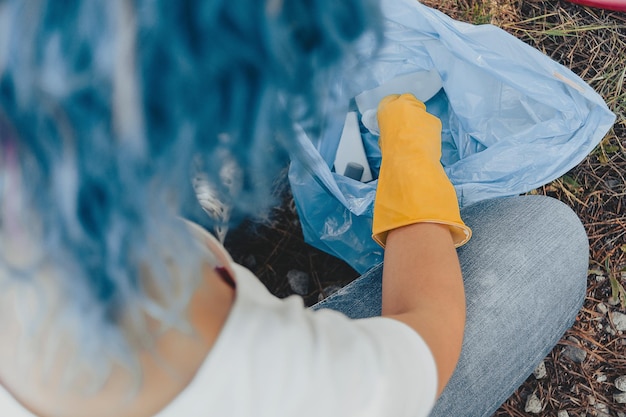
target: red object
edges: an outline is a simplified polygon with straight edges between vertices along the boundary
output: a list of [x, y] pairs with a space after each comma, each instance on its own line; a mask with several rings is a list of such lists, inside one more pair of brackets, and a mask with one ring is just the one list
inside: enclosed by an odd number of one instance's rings
[[568, 0], [568, 1], [582, 5], [587, 6], [606, 9], [610, 10], [626, 12], [626, 0]]

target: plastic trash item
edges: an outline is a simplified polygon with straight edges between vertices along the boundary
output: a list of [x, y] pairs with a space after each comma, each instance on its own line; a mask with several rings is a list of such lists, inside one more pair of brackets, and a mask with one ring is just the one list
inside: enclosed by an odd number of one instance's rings
[[[359, 125], [358, 116], [356, 112], [349, 112], [346, 116], [343, 128], [337, 148], [334, 164], [335, 172], [362, 182], [368, 182], [373, 179], [362, 140]], [[361, 173], [357, 178], [352, 176], [356, 175], [356, 165], [362, 168]]]
[[429, 71], [420, 71], [396, 77], [380, 86], [371, 90], [366, 91], [356, 96], [355, 101], [359, 111], [362, 115], [362, 124], [372, 133], [378, 135], [379, 133], [377, 118], [377, 107], [379, 102], [386, 96], [392, 94], [412, 93], [419, 101], [426, 102], [439, 92], [443, 86], [442, 80], [437, 71], [433, 69]]
[[[374, 180], [365, 184], [332, 171], [346, 116], [357, 97], [364, 93], [400, 88], [434, 93], [426, 102], [427, 110], [442, 120], [442, 163], [455, 188], [461, 207], [478, 201], [524, 193], [560, 177], [584, 159], [611, 127], [615, 118], [599, 95], [570, 70], [500, 29], [490, 25], [475, 26], [457, 21], [414, 0], [396, 0], [381, 3], [385, 23], [383, 47], [375, 54], [375, 39], [364, 38], [359, 45], [360, 53], [372, 55], [371, 61], [356, 68], [346, 66], [344, 78], [331, 87], [333, 100], [327, 107], [339, 110], [331, 114], [319, 136], [311, 137], [299, 126], [296, 139], [301, 148], [293, 154], [289, 177], [306, 241], [316, 247], [341, 258], [359, 272], [364, 272], [382, 260], [382, 250], [371, 238], [372, 214], [380, 157], [375, 128], [364, 119], [371, 106], [359, 107], [361, 141]], [[418, 79], [431, 79], [430, 84], [413, 84]]]
[[366, 168], [362, 165], [354, 162], [349, 162], [346, 166], [343, 175], [346, 177], [357, 180], [358, 181], [362, 181], [363, 176], [365, 169]]

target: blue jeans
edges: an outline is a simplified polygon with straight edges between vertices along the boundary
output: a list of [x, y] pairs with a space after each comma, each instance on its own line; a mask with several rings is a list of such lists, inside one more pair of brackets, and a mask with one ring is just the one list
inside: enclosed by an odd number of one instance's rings
[[[473, 236], [469, 243], [458, 250], [465, 286], [467, 302], [467, 320], [461, 358], [452, 377], [430, 416], [478, 417], [491, 415], [524, 381], [557, 343], [563, 334], [572, 324], [584, 300], [588, 265], [588, 240], [580, 220], [568, 207], [557, 200], [541, 196], [525, 196], [486, 201], [466, 207], [461, 212], [464, 222], [473, 229]], [[382, 264], [375, 267], [338, 292], [311, 308], [328, 308], [340, 311], [352, 318], [362, 318], [380, 315]]]

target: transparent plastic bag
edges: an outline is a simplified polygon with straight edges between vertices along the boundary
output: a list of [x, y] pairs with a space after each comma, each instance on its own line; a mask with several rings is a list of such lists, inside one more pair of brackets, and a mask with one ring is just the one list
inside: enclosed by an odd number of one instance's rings
[[[382, 250], [371, 238], [371, 226], [376, 180], [365, 183], [332, 172], [337, 149], [347, 111], [356, 109], [362, 117], [361, 138], [374, 179], [380, 162], [376, 131], [371, 125], [373, 100], [355, 109], [355, 97], [372, 89], [392, 93], [406, 80], [406, 91], [420, 91], [425, 89], [413, 84], [422, 72], [432, 84], [432, 73], [438, 74], [442, 88], [426, 101], [427, 110], [442, 120], [442, 163], [456, 190], [461, 207], [478, 201], [524, 193], [560, 177], [584, 159], [601, 140], [614, 123], [615, 117], [598, 94], [580, 78], [542, 53], [496, 27], [489, 25], [476, 26], [456, 21], [414, 0], [397, 0], [382, 3], [385, 24], [383, 45], [364, 71], [346, 70], [346, 80], [339, 80], [330, 106], [336, 109], [315, 143], [302, 128], [297, 138], [302, 148], [292, 159], [289, 177], [306, 242], [343, 260], [362, 273], [382, 260]], [[362, 54], [372, 54], [376, 47], [375, 39], [363, 39], [359, 46]], [[428, 85], [429, 95], [437, 90]]]

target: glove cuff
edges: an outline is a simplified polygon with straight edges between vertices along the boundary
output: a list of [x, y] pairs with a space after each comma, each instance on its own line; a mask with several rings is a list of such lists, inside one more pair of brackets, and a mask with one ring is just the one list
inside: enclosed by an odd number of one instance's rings
[[432, 223], [444, 225], [447, 225], [452, 236], [455, 248], [461, 247], [462, 246], [469, 241], [472, 235], [472, 230], [461, 221], [459, 222], [450, 222], [432, 219], [426, 219], [422, 220], [417, 220], [407, 221], [406, 224], [398, 224], [393, 227], [386, 228], [386, 230], [378, 230], [373, 229], [372, 239], [383, 248], [385, 248], [387, 236], [390, 231], [400, 227], [421, 223]]

